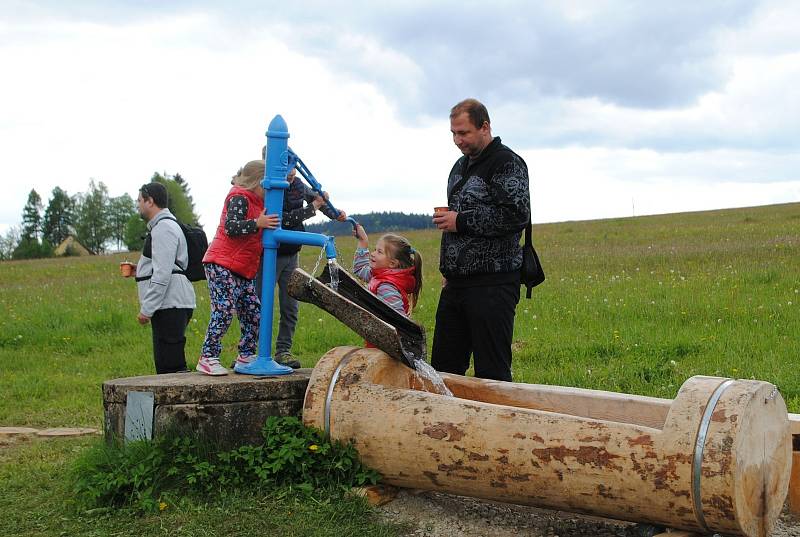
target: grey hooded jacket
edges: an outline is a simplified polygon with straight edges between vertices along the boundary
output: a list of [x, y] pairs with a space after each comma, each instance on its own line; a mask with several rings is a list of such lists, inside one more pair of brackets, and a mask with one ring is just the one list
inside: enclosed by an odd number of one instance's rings
[[137, 264], [136, 278], [151, 276], [137, 283], [141, 314], [150, 318], [158, 310], [173, 308], [196, 308], [196, 299], [194, 289], [191, 282], [182, 274], [174, 274], [172, 270], [180, 270], [188, 265], [188, 252], [186, 240], [180, 227], [175, 221], [169, 220], [159, 223], [163, 218], [174, 218], [171, 212], [165, 208], [155, 215], [147, 224], [152, 240], [152, 257], [141, 256]]

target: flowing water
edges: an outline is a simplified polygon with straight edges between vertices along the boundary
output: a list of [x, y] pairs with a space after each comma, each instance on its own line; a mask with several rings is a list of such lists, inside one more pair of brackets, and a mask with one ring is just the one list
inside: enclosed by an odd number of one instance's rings
[[329, 287], [334, 291], [338, 292], [339, 278], [339, 267], [337, 263], [335, 258], [328, 260], [328, 265], [330, 278], [330, 282]]
[[442, 378], [436, 370], [424, 360], [416, 359], [413, 361], [415, 368], [415, 375], [421, 380], [429, 380], [438, 394], [453, 397], [453, 394], [445, 384]]

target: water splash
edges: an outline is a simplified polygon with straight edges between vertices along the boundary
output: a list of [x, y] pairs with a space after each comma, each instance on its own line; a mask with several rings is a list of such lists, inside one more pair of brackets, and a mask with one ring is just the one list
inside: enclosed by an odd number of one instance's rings
[[329, 287], [334, 291], [338, 292], [339, 280], [339, 267], [337, 263], [335, 258], [333, 258], [328, 260], [328, 264], [330, 279]]
[[453, 397], [453, 393], [447, 387], [442, 378], [436, 370], [424, 360], [416, 359], [413, 362], [415, 369], [415, 375], [422, 381], [427, 380], [431, 383], [438, 394]]

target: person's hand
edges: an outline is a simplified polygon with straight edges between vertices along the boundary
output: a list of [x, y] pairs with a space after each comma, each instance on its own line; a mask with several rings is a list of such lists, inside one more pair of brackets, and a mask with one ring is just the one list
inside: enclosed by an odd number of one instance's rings
[[341, 210], [340, 209], [339, 214], [336, 219], [338, 221], [343, 222], [347, 220], [347, 216], [345, 212]]
[[322, 197], [318, 196], [314, 196], [316, 197], [312, 200], [312, 204], [315, 209], [315, 210], [319, 210], [322, 205], [324, 205], [325, 201]]
[[323, 195], [324, 200], [326, 200], [326, 202], [329, 198], [329, 195], [327, 191], [323, 191], [322, 195]]
[[441, 284], [442, 288], [445, 288], [447, 285], [447, 280], [443, 275]]
[[366, 232], [364, 228], [360, 224], [356, 224], [353, 234], [358, 240], [358, 246], [362, 248], [368, 248], [368, 237]]
[[143, 315], [145, 314], [139, 313], [137, 317], [139, 324], [144, 325], [148, 324], [150, 320], [150, 317]]
[[260, 214], [256, 221], [257, 228], [262, 229], [260, 228], [274, 229], [278, 227], [280, 222], [278, 215], [274, 214], [270, 215], [264, 214]]
[[453, 211], [446, 211], [448, 212], [435, 213], [435, 214], [432, 220], [433, 224], [440, 230], [446, 232], [457, 232], [457, 227], [456, 220], [459, 212]]

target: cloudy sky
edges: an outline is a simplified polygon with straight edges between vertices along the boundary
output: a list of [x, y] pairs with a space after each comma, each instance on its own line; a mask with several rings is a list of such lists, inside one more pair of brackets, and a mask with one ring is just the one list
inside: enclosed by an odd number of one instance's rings
[[568, 0], [534, 2], [418, 1], [351, 2], [234, 0], [225, 3], [202, 0], [117, 2], [0, 0], [0, 175], [5, 185], [0, 205], [0, 233], [19, 223], [29, 191], [34, 187], [46, 203], [55, 185], [72, 194], [87, 190], [90, 179], [105, 182], [112, 196], [135, 192], [156, 171], [183, 175], [188, 181], [203, 224], [214, 226], [232, 174], [245, 162], [259, 156], [268, 122], [277, 114], [284, 116], [291, 133], [290, 143], [341, 209], [351, 213], [391, 210], [426, 213], [445, 202], [444, 187], [448, 171], [459, 154], [449, 134], [448, 108], [465, 97], [476, 97], [488, 105], [494, 134], [528, 160], [535, 223], [767, 204], [800, 200], [800, 2], [789, 0], [664, 1]]

